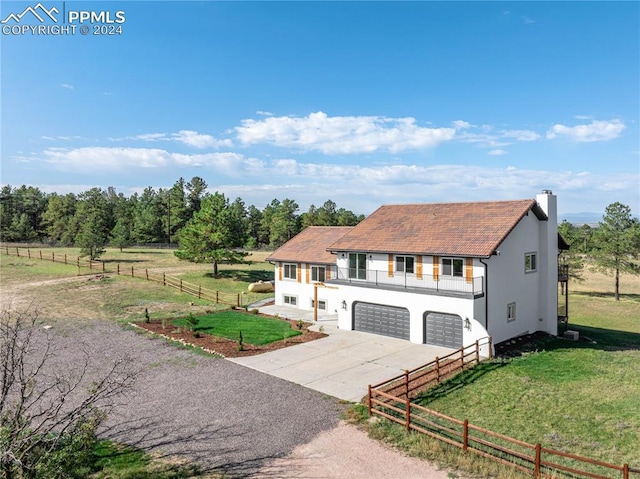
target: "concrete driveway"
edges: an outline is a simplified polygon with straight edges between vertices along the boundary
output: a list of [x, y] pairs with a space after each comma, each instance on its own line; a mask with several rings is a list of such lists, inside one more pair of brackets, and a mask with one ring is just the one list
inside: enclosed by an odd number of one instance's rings
[[[328, 337], [255, 356], [227, 359], [238, 364], [302, 385], [306, 387], [347, 401], [358, 402], [367, 394], [369, 384], [373, 385], [431, 361], [437, 356], [441, 357], [454, 351], [453, 349], [428, 345], [413, 344], [407, 341], [363, 332], [341, 330], [337, 328], [337, 320], [325, 315], [320, 317], [316, 330], [322, 325]], [[267, 314], [277, 314], [281, 317], [300, 318], [300, 310], [293, 308], [270, 306], [259, 309]]]

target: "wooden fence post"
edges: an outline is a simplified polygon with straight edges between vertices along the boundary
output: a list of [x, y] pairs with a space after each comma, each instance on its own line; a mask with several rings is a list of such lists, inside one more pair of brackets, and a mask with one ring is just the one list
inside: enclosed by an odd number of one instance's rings
[[488, 345], [489, 351], [489, 359], [493, 358], [492, 357], [492, 337], [489, 337]]
[[537, 479], [540, 477], [541, 455], [541, 444], [537, 443], [535, 447], [536, 447], [535, 452], [535, 463], [534, 478]]
[[183, 281], [184, 280], [180, 279], [180, 290], [182, 293], [183, 289]]
[[219, 303], [219, 293], [220, 292], [216, 291], [216, 303]]
[[131, 266], [131, 276], [134, 277], [134, 266]]
[[80, 259], [81, 258], [77, 257], [77, 266], [79, 270], [80, 268]]
[[120, 275], [120, 265], [118, 262], [117, 267], [117, 275]]
[[463, 423], [463, 451], [466, 452], [468, 448], [468, 420], [465, 419]]
[[40, 260], [42, 260], [42, 250], [39, 251]]
[[198, 299], [201, 299], [201, 287], [199, 284], [198, 289]]
[[368, 413], [369, 417], [372, 417], [372, 389], [371, 385], [368, 385], [368, 401], [367, 399]]
[[407, 396], [405, 401], [406, 415], [406, 425], [405, 423], [406, 431], [409, 432], [410, 431], [411, 413], [411, 403], [409, 398], [407, 394]]
[[67, 264], [67, 254], [65, 254], [64, 257], [64, 263]]
[[629, 464], [624, 464], [623, 467], [623, 479], [628, 479], [629, 477]]
[[439, 384], [440, 382], [439, 359], [437, 355], [435, 358], [435, 362], [436, 380], [436, 384]]
[[241, 305], [241, 298], [240, 300], [241, 296], [240, 293], [237, 293], [237, 307], [239, 308]]
[[20, 257], [19, 250], [18, 246], [17, 248], [16, 246], [16, 256], [19, 257]]
[[52, 250], [52, 262], [55, 262], [55, 254]]
[[166, 286], [166, 273], [163, 272], [163, 286]]
[[148, 269], [145, 269], [146, 280], [149, 281]]
[[103, 259], [102, 264], [102, 271], [104, 274], [105, 270], [105, 263]]
[[465, 352], [465, 348], [463, 346], [460, 351], [461, 355], [461, 369], [465, 368], [464, 367]]
[[30, 250], [31, 249], [27, 248], [28, 258], [30, 259], [31, 258], [30, 254]]
[[480, 362], [479, 357], [479, 340], [476, 340], [475, 344], [476, 360], [475, 358], [476, 363], [478, 363]]
[[409, 371], [407, 370], [405, 370], [404, 378], [405, 384], [405, 395], [408, 400], [409, 397]]

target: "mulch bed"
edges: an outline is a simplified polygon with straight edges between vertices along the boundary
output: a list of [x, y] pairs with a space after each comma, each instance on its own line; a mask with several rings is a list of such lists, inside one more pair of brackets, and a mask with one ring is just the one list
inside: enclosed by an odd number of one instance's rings
[[[252, 345], [245, 342], [243, 350], [238, 352], [238, 341], [215, 336], [200, 332], [200, 337], [195, 337], [192, 332], [172, 326], [170, 319], [166, 321], [166, 328], [162, 328], [162, 320], [152, 320], [148, 323], [144, 322], [132, 323], [133, 325], [175, 341], [192, 346], [199, 347], [208, 352], [225, 357], [240, 357], [251, 356], [319, 339], [328, 336], [324, 333], [312, 331], [308, 329], [312, 324], [304, 322], [300, 335], [277, 341], [264, 345]], [[298, 330], [297, 320], [282, 320], [289, 322], [294, 330]]]

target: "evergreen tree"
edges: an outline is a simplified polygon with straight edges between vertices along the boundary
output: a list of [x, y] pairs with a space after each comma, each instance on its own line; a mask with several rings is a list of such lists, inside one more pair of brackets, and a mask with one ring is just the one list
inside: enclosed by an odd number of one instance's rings
[[216, 192], [215, 194], [204, 198], [201, 204], [201, 208], [179, 233], [179, 250], [174, 253], [180, 259], [198, 263], [212, 262], [214, 276], [218, 276], [218, 266], [220, 262], [225, 261], [232, 263], [242, 262], [245, 254], [237, 249], [243, 246], [244, 238], [238, 235], [237, 220], [237, 214], [233, 211], [224, 195]]
[[640, 274], [640, 264], [637, 260], [640, 256], [640, 223], [637, 218], [632, 217], [630, 207], [617, 202], [607, 206], [603, 218], [594, 234], [595, 247], [593, 253], [596, 267], [607, 274], [613, 274], [615, 279], [615, 300], [619, 300], [619, 275], [621, 271], [632, 274]]
[[104, 192], [99, 188], [93, 188], [79, 196], [79, 202], [75, 217], [80, 227], [75, 239], [75, 245], [80, 247], [80, 256], [88, 256], [92, 260], [97, 258], [104, 253], [104, 246], [106, 243], [110, 232], [109, 223], [109, 211], [107, 199]]

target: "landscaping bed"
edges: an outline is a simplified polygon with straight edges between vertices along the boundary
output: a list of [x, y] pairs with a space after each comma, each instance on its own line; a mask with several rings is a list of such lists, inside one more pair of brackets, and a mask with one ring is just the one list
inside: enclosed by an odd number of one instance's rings
[[[238, 341], [197, 331], [198, 335], [186, 329], [175, 326], [170, 320], [166, 320], [164, 328], [162, 320], [152, 320], [148, 322], [138, 322], [134, 325], [151, 332], [182, 343], [202, 348], [207, 351], [226, 357], [242, 357], [255, 355], [319, 339], [328, 336], [324, 333], [308, 330], [313, 325], [309, 323], [300, 323], [295, 320], [283, 320], [279, 320], [289, 323], [292, 329], [302, 334], [260, 345], [256, 345], [243, 342], [242, 350], [239, 350]], [[259, 314], [258, 316], [273, 320], [274, 318], [270, 316]]]

